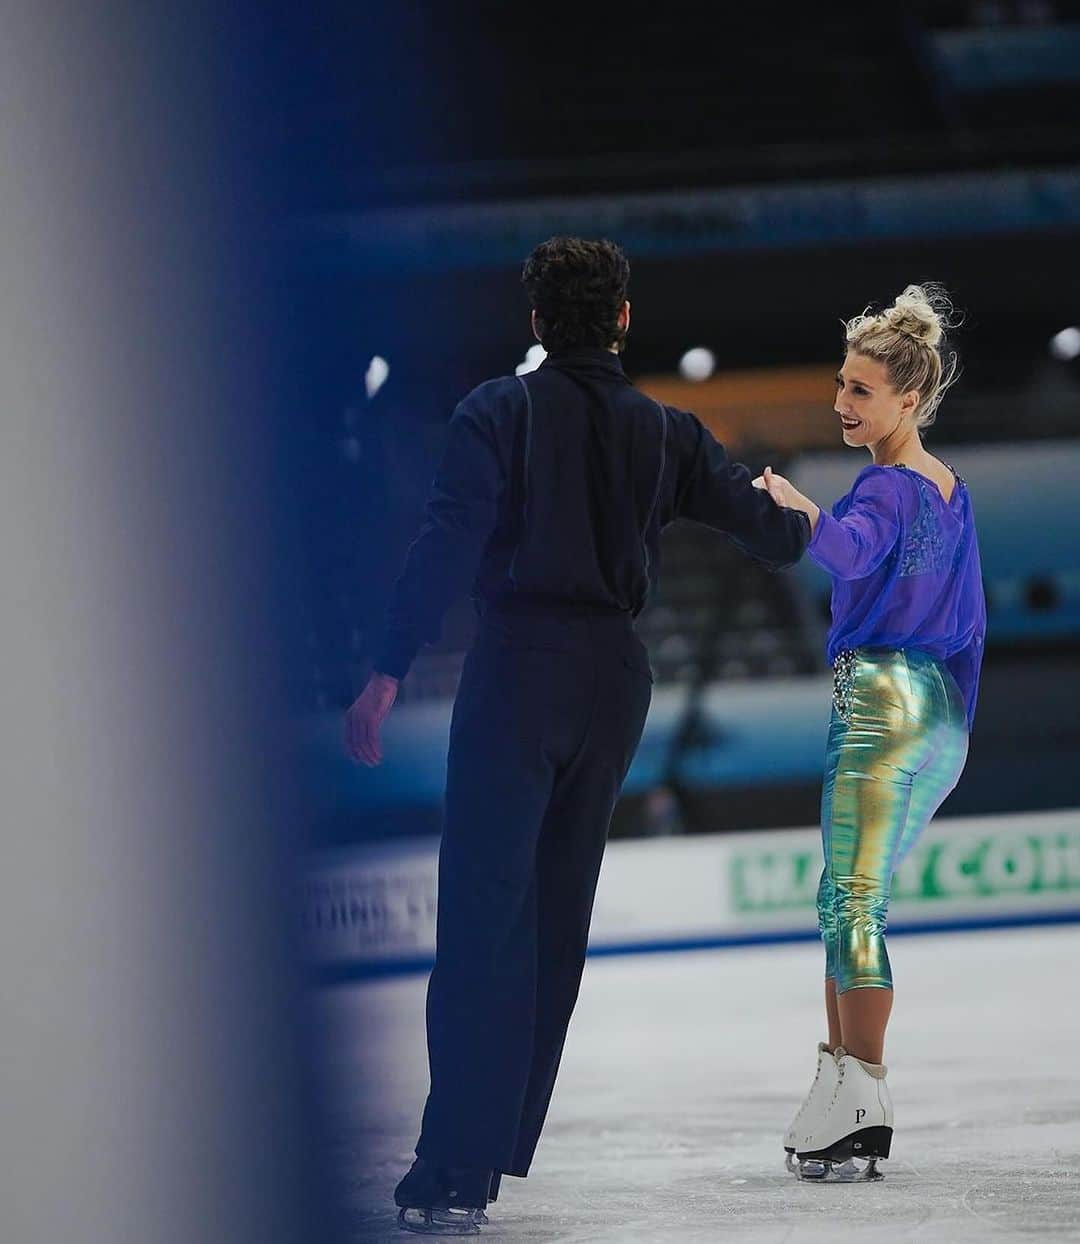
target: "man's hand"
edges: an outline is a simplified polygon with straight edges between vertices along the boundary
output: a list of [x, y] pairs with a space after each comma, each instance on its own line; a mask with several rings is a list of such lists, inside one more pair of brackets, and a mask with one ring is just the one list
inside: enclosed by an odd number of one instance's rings
[[376, 671], [347, 712], [345, 720], [345, 748], [350, 757], [370, 767], [380, 764], [383, 758], [380, 737], [380, 729], [397, 697], [399, 680]]

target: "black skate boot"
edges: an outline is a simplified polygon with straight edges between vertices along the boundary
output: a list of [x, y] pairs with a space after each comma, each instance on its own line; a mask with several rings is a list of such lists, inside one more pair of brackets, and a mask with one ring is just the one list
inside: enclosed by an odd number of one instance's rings
[[395, 1203], [400, 1209], [398, 1221], [401, 1228], [410, 1232], [433, 1235], [479, 1235], [480, 1226], [488, 1221], [484, 1211], [494, 1182], [497, 1191], [497, 1182], [491, 1169], [441, 1166], [418, 1157], [395, 1190]]

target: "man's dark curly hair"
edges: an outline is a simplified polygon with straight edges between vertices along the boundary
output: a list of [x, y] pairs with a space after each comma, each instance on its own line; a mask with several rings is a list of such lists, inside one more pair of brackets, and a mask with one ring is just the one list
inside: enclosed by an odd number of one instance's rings
[[594, 241], [556, 235], [534, 249], [524, 264], [522, 280], [532, 306], [537, 313], [537, 329], [544, 347], [548, 352], [587, 347], [608, 348], [615, 345], [621, 351], [627, 333], [617, 325], [617, 316], [626, 299], [629, 280], [629, 263], [623, 251], [609, 240]]

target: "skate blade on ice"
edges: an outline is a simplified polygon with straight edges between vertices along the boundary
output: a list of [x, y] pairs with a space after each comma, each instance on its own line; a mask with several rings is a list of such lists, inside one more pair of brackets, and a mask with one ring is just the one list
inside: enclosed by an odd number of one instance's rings
[[794, 1160], [788, 1155], [788, 1169], [794, 1171], [800, 1179], [813, 1182], [863, 1182], [884, 1179], [884, 1172], [878, 1169], [878, 1158], [874, 1157], [863, 1159], [848, 1158], [842, 1161], [833, 1161], [826, 1159], [806, 1158]]
[[398, 1215], [398, 1225], [402, 1230], [419, 1234], [451, 1236], [478, 1235], [480, 1231], [480, 1224], [489, 1222], [486, 1215], [481, 1209], [454, 1209], [436, 1208], [430, 1209], [402, 1208]]
[[820, 1149], [797, 1151], [795, 1155], [796, 1161], [798, 1178], [821, 1182], [829, 1181], [842, 1182], [866, 1181], [883, 1178], [883, 1173], [877, 1169], [877, 1161], [889, 1158], [893, 1128], [887, 1125], [876, 1125], [859, 1129]]
[[884, 1172], [877, 1169], [878, 1158], [863, 1159], [861, 1167], [853, 1157], [845, 1160], [829, 1160], [806, 1158], [800, 1160], [794, 1150], [785, 1149], [785, 1167], [788, 1172], [802, 1179], [820, 1182], [853, 1182], [884, 1178]]

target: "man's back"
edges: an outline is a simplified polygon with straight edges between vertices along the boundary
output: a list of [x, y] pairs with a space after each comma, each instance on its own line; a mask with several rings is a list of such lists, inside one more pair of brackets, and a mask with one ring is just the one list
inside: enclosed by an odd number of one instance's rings
[[515, 380], [517, 403], [501, 405], [493, 433], [512, 448], [511, 483], [477, 580], [478, 595], [489, 603], [508, 596], [612, 608], [636, 614], [644, 604], [649, 586], [646, 538], [659, 493], [666, 449], [665, 412], [631, 385], [612, 351], [582, 350], [553, 356], [535, 372]]

